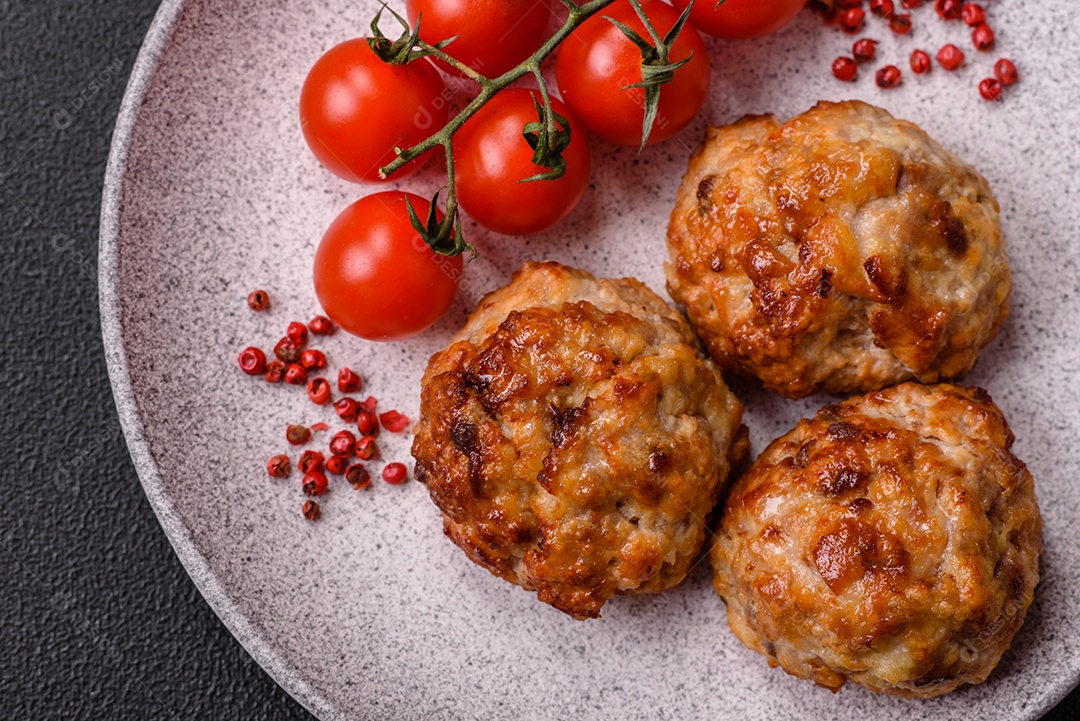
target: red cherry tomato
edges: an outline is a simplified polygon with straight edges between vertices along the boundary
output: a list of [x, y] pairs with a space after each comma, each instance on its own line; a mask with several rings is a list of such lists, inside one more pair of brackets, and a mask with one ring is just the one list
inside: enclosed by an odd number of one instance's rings
[[580, 200], [588, 184], [590, 161], [588, 140], [564, 104], [552, 99], [553, 111], [571, 121], [571, 140], [563, 155], [567, 168], [563, 176], [555, 180], [521, 181], [549, 170], [532, 163], [533, 151], [523, 135], [524, 125], [540, 120], [532, 98], [540, 92], [523, 89], [508, 89], [499, 93], [461, 128], [454, 138], [457, 195], [461, 207], [480, 224], [493, 231], [508, 235], [528, 235], [548, 229], [568, 214]]
[[[445, 125], [448, 113], [445, 83], [431, 64], [419, 62], [396, 66], [381, 62], [362, 37], [344, 42], [328, 50], [310, 70], [301, 91], [300, 114], [304, 136], [313, 153], [328, 170], [347, 180], [361, 182], [379, 182], [378, 169], [395, 159], [394, 146], [405, 148], [415, 144]], [[420, 168], [429, 156], [425, 155], [396, 172], [394, 178], [402, 177]]]
[[350, 333], [371, 340], [397, 340], [417, 334], [439, 319], [450, 305], [456, 293], [462, 272], [462, 256], [446, 257], [433, 252], [411, 225], [406, 204], [408, 198], [419, 218], [426, 219], [431, 203], [422, 197], [398, 191], [386, 191], [364, 197], [346, 208], [329, 227], [317, 249], [314, 265], [314, 282], [316, 294], [327, 316]]
[[[646, 91], [640, 88], [623, 89], [641, 81], [641, 50], [604, 16], [609, 16], [625, 24], [647, 39], [650, 37], [628, 0], [617, 0], [603, 12], [589, 19], [573, 32], [560, 47], [556, 63], [557, 82], [564, 101], [593, 135], [613, 144], [637, 148], [641, 143]], [[662, 86], [658, 114], [649, 138], [650, 145], [670, 137], [687, 125], [697, 114], [708, 91], [710, 71], [707, 51], [701, 36], [687, 24], [677, 39], [669, 58], [672, 63], [693, 56], [688, 63], [675, 72], [674, 80]], [[661, 37], [673, 27], [680, 13], [660, 0], [643, 0], [642, 7]]]
[[[414, 27], [421, 14], [420, 37], [429, 43], [434, 44], [456, 36], [452, 43], [443, 48], [444, 52], [489, 78], [495, 78], [512, 69], [527, 58], [543, 44], [553, 15], [544, 0], [407, 0], [407, 11], [409, 22]], [[440, 68], [454, 75], [461, 75], [457, 70], [440, 60], [432, 59]]]
[[[747, 39], [759, 37], [776, 31], [791, 21], [805, 4], [807, 0], [727, 0], [718, 7], [715, 0], [698, 0], [691, 11], [690, 22], [701, 32], [720, 38], [729, 39]], [[681, 11], [689, 4], [689, 0], [672, 0], [673, 4]]]

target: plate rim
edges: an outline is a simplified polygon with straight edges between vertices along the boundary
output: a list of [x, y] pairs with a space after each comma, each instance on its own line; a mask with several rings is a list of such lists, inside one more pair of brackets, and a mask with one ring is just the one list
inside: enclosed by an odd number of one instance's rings
[[[127, 83], [113, 132], [103, 185], [100, 218], [98, 265], [99, 314], [109, 381], [121, 428], [141, 486], [174, 552], [199, 592], [233, 637], [270, 677], [293, 698], [319, 719], [338, 721], [348, 717], [302, 677], [299, 669], [288, 662], [264, 636], [256, 624], [243, 613], [232, 599], [205, 556], [197, 547], [167, 493], [145, 436], [131, 380], [123, 339], [120, 297], [117, 288], [120, 225], [125, 177], [134, 133], [146, 95], [157, 72], [162, 56], [173, 40], [181, 16], [189, 0], [162, 0], [138, 52]], [[1057, 706], [1074, 689], [1080, 686], [1080, 674], [1073, 678], [1062, 675], [1033, 709], [1031, 719], [1038, 719]]]
[[102, 192], [98, 261], [99, 312], [109, 381], [121, 428], [141, 486], [174, 552], [198, 591], [232, 636], [268, 675], [293, 698], [319, 719], [337, 720], [346, 718], [341, 711], [303, 679], [297, 668], [289, 664], [231, 598], [206, 557], [197, 547], [168, 495], [146, 439], [131, 380], [123, 338], [120, 297], [117, 288], [120, 224], [125, 176], [135, 128], [148, 90], [159, 66], [163, 54], [173, 40], [179, 19], [188, 4], [187, 0], [162, 0], [138, 53], [125, 89], [113, 133]]

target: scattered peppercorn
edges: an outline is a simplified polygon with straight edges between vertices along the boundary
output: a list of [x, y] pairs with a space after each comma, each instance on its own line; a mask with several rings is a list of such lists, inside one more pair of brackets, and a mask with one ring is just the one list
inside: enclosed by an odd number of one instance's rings
[[[822, 15], [829, 23], [838, 23], [844, 31], [853, 32], [861, 28], [866, 16], [864, 6], [875, 16], [886, 19], [893, 33], [908, 34], [913, 30], [912, 15], [898, 12], [899, 6], [909, 10], [923, 6], [923, 0], [825, 0], [811, 0], [808, 4], [811, 10]], [[972, 43], [979, 51], [992, 51], [996, 44], [996, 33], [988, 23], [988, 13], [983, 2], [966, 2], [962, 0], [934, 0], [931, 4], [939, 17], [947, 21], [962, 20], [971, 30]], [[832, 63], [832, 73], [840, 81], [851, 82], [858, 78], [857, 64], [872, 62], [877, 56], [877, 43], [869, 39], [862, 39], [854, 43], [851, 57], [838, 57]], [[964, 66], [966, 59], [964, 52], [952, 44], [946, 44], [937, 53], [938, 62], [946, 71], [955, 71]], [[884, 89], [894, 88], [902, 82], [902, 72], [890, 64], [875, 72], [875, 84]], [[913, 73], [921, 75], [931, 72], [933, 63], [930, 55], [922, 50], [915, 50], [910, 54], [909, 62]], [[1019, 79], [1012, 63], [1005, 62], [1001, 69], [995, 63], [993, 76], [1003, 88], [1015, 82]], [[994, 94], [992, 84], [987, 92], [998, 99], [1001, 93]]]
[[383, 479], [387, 484], [396, 485], [403, 483], [407, 478], [407, 470], [404, 464], [396, 462], [387, 464], [383, 469], [382, 474]]
[[911, 53], [910, 63], [912, 70], [917, 74], [925, 74], [930, 72], [932, 68], [932, 61], [929, 54], [922, 50], [916, 50]]
[[250, 309], [257, 312], [267, 310], [270, 304], [270, 297], [266, 291], [261, 289], [250, 292], [247, 298], [247, 303]]
[[274, 353], [279, 359], [285, 363], [294, 363], [298, 362], [301, 356], [301, 350], [289, 338], [285, 337], [278, 341], [274, 348]]
[[964, 3], [961, 12], [961, 18], [966, 25], [974, 27], [986, 21], [986, 13], [983, 7], [975, 3]]
[[354, 450], [356, 456], [363, 460], [370, 460], [379, 456], [379, 449], [373, 436], [363, 436], [356, 444]]
[[901, 71], [895, 65], [887, 65], [878, 70], [875, 76], [875, 81], [878, 87], [885, 89], [894, 88], [900, 84], [902, 79]]
[[325, 378], [319, 377], [310, 380], [307, 387], [307, 393], [310, 400], [317, 405], [326, 405], [331, 400], [331, 388], [329, 383]]
[[1017, 83], [1019, 79], [1018, 71], [1014, 64], [1008, 59], [1002, 58], [997, 61], [994, 66], [994, 74], [1004, 87]]
[[842, 56], [837, 58], [833, 61], [832, 68], [833, 75], [838, 79], [845, 82], [851, 82], [856, 79], [858, 72], [858, 67], [856, 61], [851, 58]]
[[379, 415], [379, 419], [382, 426], [387, 430], [393, 433], [397, 433], [406, 429], [409, 423], [408, 417], [395, 410], [391, 410]]
[[286, 367], [285, 374], [285, 382], [291, 385], [304, 385], [307, 381], [307, 372], [302, 366], [297, 363], [291, 363]]
[[861, 31], [865, 23], [866, 12], [859, 7], [852, 7], [844, 12], [840, 17], [839, 22], [841, 29], [848, 33], [853, 34]]
[[347, 460], [338, 456], [331, 455], [330, 458], [326, 459], [325, 466], [326, 472], [335, 475], [342, 475], [346, 470]]
[[853, 46], [853, 55], [855, 60], [859, 63], [863, 63], [868, 62], [874, 59], [878, 42], [868, 38], [864, 38], [855, 42]]
[[238, 358], [239, 365], [243, 372], [249, 375], [258, 375], [264, 373], [266, 368], [267, 360], [263, 351], [254, 347], [248, 347], [241, 352]]
[[305, 495], [312, 496], [319, 496], [325, 494], [328, 489], [328, 480], [325, 474], [320, 471], [311, 471], [305, 474], [302, 483], [302, 489]]
[[936, 0], [935, 5], [935, 10], [939, 16], [946, 20], [953, 20], [960, 19], [962, 14], [962, 4], [961, 0]]
[[301, 347], [308, 341], [308, 329], [306, 325], [297, 321], [293, 321], [288, 324], [286, 335], [296, 346]]
[[362, 464], [354, 464], [349, 466], [345, 471], [345, 478], [353, 487], [359, 490], [370, 486], [371, 478], [369, 471]]
[[897, 34], [909, 34], [912, 29], [912, 23], [910, 14], [894, 14], [889, 19], [889, 26], [891, 31]]
[[298, 468], [301, 472], [306, 474], [312, 471], [322, 471], [324, 467], [325, 457], [321, 452], [309, 449], [304, 451], [301, 455], [298, 464]]
[[1002, 84], [997, 78], [984, 78], [979, 85], [979, 93], [984, 100], [991, 101], [995, 101], [999, 99], [1002, 93]]
[[[346, 423], [356, 422], [361, 435], [359, 442], [353, 431], [341, 430], [329, 440], [330, 455], [309, 448], [300, 454], [297, 465], [303, 476], [301, 483], [303, 492], [310, 496], [321, 496], [329, 491], [328, 475], [344, 476], [354, 488], [365, 488], [371, 485], [371, 473], [360, 463], [349, 463], [354, 454], [362, 460], [377, 459], [381, 453], [375, 439], [381, 426], [396, 434], [407, 429], [409, 418], [394, 409], [377, 416], [378, 401], [373, 395], [361, 401], [354, 398], [342, 398], [333, 404], [339, 418]], [[252, 375], [262, 375], [266, 382], [277, 383], [284, 381], [292, 385], [306, 385], [309, 399], [320, 406], [333, 401], [331, 382], [324, 377], [308, 377], [328, 366], [325, 352], [314, 348], [304, 348], [310, 339], [308, 334], [331, 335], [338, 329], [327, 317], [318, 315], [307, 324], [289, 322], [285, 336], [274, 345], [274, 358], [268, 362], [264, 352], [254, 347], [246, 348], [239, 356], [240, 368]], [[287, 425], [286, 440], [291, 446], [303, 446], [312, 440], [313, 432], [330, 430], [330, 424], [320, 421], [307, 426], [295, 424]], [[267, 460], [266, 471], [273, 478], [284, 478], [292, 473], [292, 464], [288, 455], [280, 454]], [[362, 376], [348, 368], [340, 368], [337, 382], [342, 392], [357, 392], [364, 386]], [[407, 472], [403, 464], [390, 464], [382, 475], [390, 484], [406, 480]], [[254, 291], [249, 295], [248, 304], [256, 311], [269, 306], [269, 296], [263, 291]], [[303, 506], [303, 516], [313, 521], [321, 517], [321, 509], [318, 503], [308, 499]], [[873, 54], [875, 41], [865, 40], [861, 46]], [[845, 0], [855, 6], [861, 5], [861, 0]]]
[[286, 436], [287, 441], [292, 445], [297, 446], [307, 443], [311, 438], [311, 430], [303, 425], [294, 424], [287, 427]]
[[284, 376], [285, 368], [285, 364], [279, 360], [272, 360], [267, 365], [264, 374], [264, 380], [269, 383], [276, 383], [281, 382]]
[[937, 58], [940, 65], [947, 71], [954, 71], [961, 67], [965, 61], [965, 56], [963, 52], [953, 44], [947, 44], [940, 49], [937, 54]]
[[981, 51], [988, 51], [992, 50], [995, 44], [995, 34], [992, 28], [985, 22], [974, 27], [972, 34], [972, 41], [974, 46]]
[[334, 405], [336, 413], [341, 420], [347, 423], [352, 423], [356, 421], [361, 406], [359, 402], [351, 398], [346, 397], [338, 400]]
[[379, 427], [378, 417], [371, 410], [363, 410], [358, 413], [356, 418], [358, 430], [362, 436], [370, 436], [374, 437], [378, 433]]
[[356, 436], [348, 430], [344, 430], [337, 433], [333, 436], [329, 445], [330, 452], [335, 456], [347, 458], [353, 455], [356, 442]]
[[893, 14], [895, 7], [893, 0], [870, 0], [869, 6], [872, 13], [880, 17], [888, 17]]
[[336, 331], [336, 325], [326, 317], [321, 315], [317, 315], [309, 322], [308, 327], [311, 332], [317, 335], [324, 335], [322, 336], [333, 335]]
[[344, 367], [339, 370], [338, 379], [338, 387], [340, 392], [347, 393], [351, 393], [359, 391], [362, 386], [362, 379], [358, 374], [349, 368]]
[[267, 471], [269, 476], [275, 478], [284, 478], [291, 474], [291, 464], [288, 456], [282, 454], [271, 457], [267, 463]]
[[306, 349], [301, 354], [300, 361], [301, 365], [310, 370], [315, 369], [322, 369], [326, 367], [327, 363], [325, 354], [321, 351], [314, 349]]

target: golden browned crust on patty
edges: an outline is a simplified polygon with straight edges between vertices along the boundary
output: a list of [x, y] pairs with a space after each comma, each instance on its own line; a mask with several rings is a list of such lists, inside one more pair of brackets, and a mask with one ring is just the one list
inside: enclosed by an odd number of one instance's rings
[[825, 408], [770, 445], [731, 489], [719, 534], [711, 550], [715, 588], [727, 604], [728, 623], [742, 642], [791, 674], [835, 690], [849, 680], [875, 691], [903, 697], [930, 697], [985, 680], [1023, 622], [1039, 577], [1041, 520], [1029, 471], [1009, 450], [1014, 438], [1004, 417], [983, 389], [909, 383]]
[[444, 514], [444, 531], [471, 559], [501, 578], [537, 592], [539, 599], [577, 618], [597, 617], [603, 604], [617, 593], [658, 593], [682, 581], [707, 535], [704, 520], [724, 487], [733, 455], [746, 452], [745, 428], [740, 433], [741, 405], [725, 386], [717, 368], [701, 354], [686, 320], [636, 280], [605, 280], [553, 263], [527, 263], [507, 286], [487, 296], [449, 347], [432, 357], [423, 380], [420, 420], [413, 445], [417, 476]]
[[965, 375], [1008, 314], [1011, 278], [999, 225], [999, 208], [985, 179], [913, 125], [865, 103], [851, 102], [821, 104], [781, 125], [773, 116], [749, 116], [727, 127], [709, 128], [705, 142], [693, 153], [669, 223], [667, 276], [670, 295], [684, 307], [707, 349], [721, 367], [761, 378], [768, 388], [787, 397], [802, 397], [822, 389], [839, 393], [871, 390], [915, 377], [926, 383]]

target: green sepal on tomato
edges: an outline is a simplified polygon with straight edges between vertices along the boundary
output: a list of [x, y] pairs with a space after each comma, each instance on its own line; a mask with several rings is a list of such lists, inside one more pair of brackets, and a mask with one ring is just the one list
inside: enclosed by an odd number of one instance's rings
[[[419, 37], [432, 45], [453, 38], [443, 49], [449, 55], [485, 77], [494, 78], [502, 75], [524, 61], [543, 44], [553, 15], [543, 0], [408, 0], [406, 4], [409, 24], [415, 28], [419, 19]], [[439, 58], [430, 58], [432, 62], [447, 73], [458, 76], [463, 74]]]
[[555, 179], [534, 179], [550, 170], [533, 162], [534, 150], [523, 133], [525, 126], [540, 121], [537, 106], [539, 92], [520, 88], [503, 90], [466, 122], [453, 139], [458, 203], [481, 226], [505, 235], [529, 235], [548, 229], [562, 219], [578, 204], [588, 185], [590, 165], [589, 143], [583, 133], [574, 131], [576, 122], [567, 106], [552, 98], [552, 110], [570, 126], [557, 129], [569, 133], [569, 143], [561, 152], [564, 167], [561, 176]]
[[461, 256], [448, 257], [434, 252], [411, 225], [408, 203], [421, 218], [429, 214], [431, 202], [420, 196], [399, 191], [384, 191], [361, 198], [341, 212], [325, 233], [316, 253], [313, 272], [316, 295], [328, 317], [349, 333], [369, 340], [388, 341], [404, 339], [423, 331], [440, 318], [453, 302], [461, 278], [463, 261]]
[[[725, 0], [721, 3], [711, 0], [696, 0], [690, 16], [690, 22], [703, 33], [723, 39], [748, 39], [760, 37], [773, 32], [788, 24], [805, 4], [807, 0]], [[691, 0], [672, 0], [673, 4], [681, 10], [687, 7]]]
[[[643, 82], [642, 51], [612, 20], [617, 21], [648, 41], [651, 36], [629, 0], [616, 0], [603, 14], [591, 17], [566, 38], [560, 46], [556, 62], [557, 81], [563, 100], [592, 135], [619, 146], [638, 148], [641, 144], [646, 103], [646, 89], [636, 86]], [[698, 33], [691, 26], [684, 26], [671, 47], [668, 62], [673, 65], [685, 62], [660, 89], [657, 114], [648, 138], [649, 145], [662, 141], [676, 134], [697, 115], [709, 90], [710, 69], [706, 46]], [[659, 0], [642, 0], [639, 5], [661, 38], [679, 22], [681, 12]]]
[[[395, 147], [406, 148], [416, 144], [447, 123], [448, 115], [445, 82], [433, 66], [425, 61], [396, 65], [383, 62], [370, 48], [366, 37], [346, 41], [328, 50], [311, 68], [301, 91], [300, 114], [304, 137], [316, 158], [331, 172], [349, 181], [371, 183], [380, 181], [379, 168], [396, 159]], [[431, 154], [424, 154], [395, 173], [395, 179], [411, 174], [422, 167]]]

